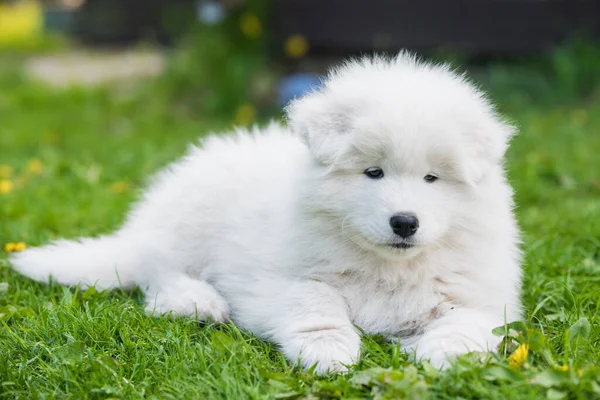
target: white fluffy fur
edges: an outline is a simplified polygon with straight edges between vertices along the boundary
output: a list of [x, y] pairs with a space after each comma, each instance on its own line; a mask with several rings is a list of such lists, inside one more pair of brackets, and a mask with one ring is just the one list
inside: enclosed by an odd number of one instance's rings
[[[56, 243], [15, 254], [10, 260], [17, 271], [42, 282], [51, 277], [64, 284], [95, 285], [99, 288], [140, 286], [145, 292], [148, 310], [223, 320], [230, 318], [239, 326], [280, 345], [287, 358], [308, 368], [318, 362], [317, 372], [342, 371], [359, 359], [360, 330], [400, 340], [404, 348], [440, 367], [447, 366], [449, 358], [468, 351], [494, 349], [500, 341], [490, 333], [492, 328], [520, 318], [518, 230], [512, 212], [512, 191], [505, 179], [501, 162], [513, 129], [502, 121], [481, 93], [449, 68], [420, 62], [405, 53], [392, 59], [368, 58], [350, 62], [332, 71], [322, 87], [288, 106], [289, 128], [274, 123], [262, 130], [239, 130], [231, 136], [211, 137], [158, 175], [121, 229], [109, 236]], [[416, 213], [421, 225], [408, 250], [391, 247], [403, 241], [390, 230], [389, 218], [400, 211]], [[382, 179], [368, 179], [362, 171], [377, 165], [386, 173]], [[440, 177], [430, 184], [422, 178], [429, 173]]]

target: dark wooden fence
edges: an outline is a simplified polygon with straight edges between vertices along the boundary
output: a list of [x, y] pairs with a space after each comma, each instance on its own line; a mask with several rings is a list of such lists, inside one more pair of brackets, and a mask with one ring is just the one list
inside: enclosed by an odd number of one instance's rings
[[[478, 54], [536, 52], [557, 43], [574, 34], [600, 38], [600, 0], [271, 0], [271, 11], [268, 24], [272, 29], [272, 38], [278, 47], [289, 36], [299, 34], [307, 39], [312, 52], [343, 54], [350, 52], [378, 50], [394, 50], [407, 47], [418, 50], [444, 48]], [[180, 14], [193, 19], [197, 5], [196, 0], [87, 0], [77, 19], [77, 32], [88, 41], [124, 43], [153, 36], [161, 41], [166, 41], [170, 37], [169, 28], [178, 25], [165, 19], [172, 18], [174, 10], [179, 10]]]
[[406, 47], [423, 50], [443, 47], [473, 53], [507, 53], [539, 51], [574, 34], [600, 37], [600, 0], [275, 0], [272, 21], [278, 38], [301, 33], [307, 40], [313, 51], [332, 52], [344, 52], [396, 49]]

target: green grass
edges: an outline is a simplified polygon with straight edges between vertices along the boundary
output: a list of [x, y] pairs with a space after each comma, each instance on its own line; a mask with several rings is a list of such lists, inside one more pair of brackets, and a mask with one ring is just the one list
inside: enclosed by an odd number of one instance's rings
[[[508, 155], [510, 178], [517, 192], [518, 217], [523, 229], [525, 326], [514, 326], [504, 352], [482, 363], [474, 356], [465, 356], [443, 374], [421, 364], [413, 366], [396, 346], [375, 338], [365, 338], [362, 360], [347, 376], [316, 377], [291, 366], [275, 348], [230, 325], [201, 325], [195, 320], [155, 318], [143, 314], [140, 293], [80, 291], [35, 283], [12, 272], [0, 250], [0, 296], [0, 397], [5, 398], [274, 398], [517, 398], [600, 398], [600, 317], [600, 100], [592, 95], [580, 100], [536, 106], [502, 96], [501, 107], [522, 128]], [[208, 131], [228, 126], [228, 120], [213, 120], [200, 110], [194, 114], [169, 104], [160, 93], [146, 90], [124, 93], [107, 88], [54, 91], [25, 80], [12, 69], [0, 70], [0, 164], [12, 167], [14, 190], [0, 195], [0, 244], [23, 241], [32, 247], [56, 238], [101, 234], [116, 228], [151, 173], [183, 153], [187, 144]], [[528, 343], [531, 350], [524, 366], [510, 369], [506, 354], [514, 351], [515, 342]], [[31, 159], [41, 160], [42, 170], [31, 168]]]

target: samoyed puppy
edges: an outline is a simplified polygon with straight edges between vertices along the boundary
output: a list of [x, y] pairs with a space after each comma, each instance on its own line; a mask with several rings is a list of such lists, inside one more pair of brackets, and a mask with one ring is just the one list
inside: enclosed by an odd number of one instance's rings
[[223, 321], [230, 319], [238, 326], [277, 344], [292, 362], [300, 361], [306, 369], [316, 364], [317, 373], [344, 371], [359, 359], [362, 332], [398, 339], [405, 350], [442, 368], [454, 357], [467, 352], [494, 350], [500, 342], [491, 329], [520, 318], [520, 272], [518, 229], [513, 213], [512, 191], [503, 173], [503, 157], [514, 129], [497, 115], [492, 105], [479, 90], [447, 66], [425, 63], [404, 52], [393, 58], [367, 57], [342, 64], [331, 71], [321, 87], [287, 106], [287, 127], [274, 123], [263, 129], [239, 130], [228, 136], [213, 136], [158, 174], [121, 228], [111, 235], [70, 241], [63, 240], [12, 255], [13, 268], [32, 279], [106, 288], [139, 286], [144, 291], [147, 311]]

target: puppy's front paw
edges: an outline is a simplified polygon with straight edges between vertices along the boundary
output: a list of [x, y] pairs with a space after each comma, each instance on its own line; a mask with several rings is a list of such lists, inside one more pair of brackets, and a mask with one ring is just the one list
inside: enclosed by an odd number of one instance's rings
[[344, 326], [342, 327], [308, 330], [296, 332], [290, 340], [283, 344], [283, 349], [287, 356], [292, 360], [299, 358], [303, 367], [307, 370], [316, 364], [315, 372], [320, 375], [327, 373], [343, 373], [348, 371], [348, 367], [356, 363], [359, 357], [361, 340], [359, 335], [352, 326]]
[[488, 344], [485, 338], [469, 336], [456, 332], [441, 332], [427, 335], [426, 335], [418, 342], [416, 349], [416, 355], [417, 359], [429, 360], [430, 364], [436, 368], [441, 369], [445, 369], [451, 366], [451, 360], [461, 355], [475, 351], [487, 351]]
[[420, 345], [417, 349], [416, 355], [418, 359], [428, 360], [433, 367], [440, 369], [444, 369], [450, 367], [450, 360], [462, 354], [468, 353], [470, 351], [461, 340], [454, 338], [445, 338], [447, 339], [442, 339], [435, 343], [424, 344]]

